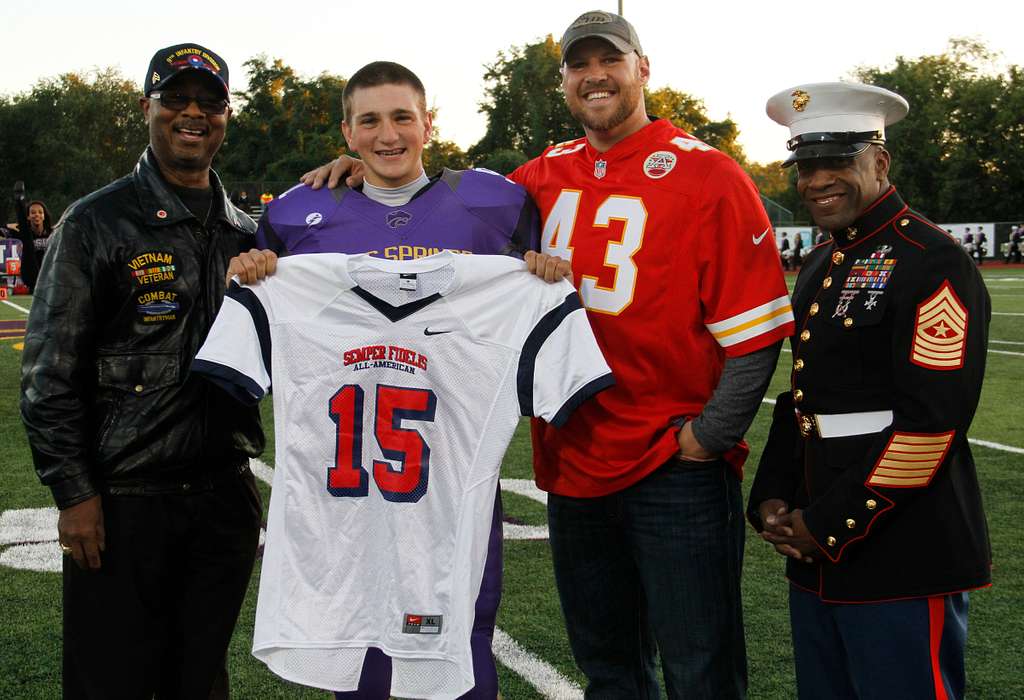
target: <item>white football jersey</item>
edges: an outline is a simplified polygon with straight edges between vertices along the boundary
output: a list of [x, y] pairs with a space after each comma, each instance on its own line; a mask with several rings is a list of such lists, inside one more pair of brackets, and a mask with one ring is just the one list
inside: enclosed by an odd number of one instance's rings
[[376, 647], [392, 657], [392, 694], [402, 697], [456, 698], [474, 686], [470, 641], [475, 602], [483, 575], [500, 463], [521, 414], [561, 425], [578, 403], [614, 382], [571, 284], [548, 284], [525, 271], [524, 262], [504, 256], [465, 256], [444, 253], [412, 261], [396, 262], [362, 255], [318, 254], [281, 258], [276, 274], [252, 286], [233, 285], [193, 367], [245, 400], [256, 401], [273, 385], [276, 444], [276, 464], [257, 609], [253, 653], [277, 674], [292, 681], [331, 690], [355, 690], [367, 647]]

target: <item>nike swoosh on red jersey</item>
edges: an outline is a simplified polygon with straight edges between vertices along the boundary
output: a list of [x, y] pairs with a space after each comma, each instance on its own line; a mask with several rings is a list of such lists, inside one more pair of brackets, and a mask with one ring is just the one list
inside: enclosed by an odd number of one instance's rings
[[755, 246], [756, 245], [760, 244], [772, 227], [767, 227], [764, 232], [758, 236], [752, 236], [752, 240]]

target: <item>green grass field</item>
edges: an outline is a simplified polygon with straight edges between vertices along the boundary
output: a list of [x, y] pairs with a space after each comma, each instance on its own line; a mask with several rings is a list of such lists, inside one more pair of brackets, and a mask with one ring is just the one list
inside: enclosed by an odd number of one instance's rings
[[[1020, 529], [1024, 518], [1024, 454], [975, 444], [974, 451], [982, 482], [995, 556], [994, 587], [972, 594], [968, 651], [968, 696], [974, 700], [1024, 698], [1024, 671], [1019, 657], [1024, 631], [1024, 548]], [[0, 542], [0, 699], [56, 698], [60, 693], [60, 583], [58, 574], [28, 571], [3, 565], [14, 548], [32, 538], [24, 534]], [[1021, 397], [1024, 357], [1024, 271], [995, 264], [983, 268], [997, 315], [992, 318], [986, 383], [971, 433], [972, 439], [1019, 448], [1024, 447], [1024, 402]], [[498, 627], [531, 657], [554, 669], [571, 683], [583, 684], [569, 653], [555, 590], [546, 540], [506, 540], [504, 592]], [[744, 570], [744, 603], [752, 700], [795, 698], [782, 560], [749, 531]], [[0, 340], [0, 472], [4, 477], [0, 498], [0, 525], [11, 510], [51, 506], [49, 495], [36, 481], [17, 408], [20, 340]], [[270, 673], [249, 654], [258, 580], [256, 571], [231, 648], [230, 667], [234, 697], [246, 699], [325, 697], [325, 693], [288, 684]], [[503, 462], [503, 479], [531, 478], [529, 440], [522, 424]], [[544, 507], [527, 497], [506, 492], [504, 499], [506, 515], [525, 525], [544, 525]], [[502, 695], [508, 700], [556, 697], [552, 689], [543, 694], [519, 674], [500, 665]], [[755, 465], [768, 428], [771, 407], [764, 404], [747, 437], [753, 449], [749, 465]], [[790, 355], [784, 352], [767, 396], [773, 397], [787, 386]], [[0, 320], [24, 318], [24, 312], [0, 303]], [[40, 546], [57, 550], [54, 532], [37, 536]], [[32, 300], [19, 296], [11, 301], [27, 308]], [[264, 403], [267, 426], [271, 425], [268, 403]], [[272, 445], [263, 459], [272, 462]]]

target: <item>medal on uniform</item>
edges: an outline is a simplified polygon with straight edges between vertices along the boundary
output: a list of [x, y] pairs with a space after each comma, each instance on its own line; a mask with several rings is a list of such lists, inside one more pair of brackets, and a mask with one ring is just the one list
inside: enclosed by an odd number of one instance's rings
[[859, 290], [845, 290], [840, 293], [840, 297], [834, 312], [831, 318], [842, 317], [846, 317], [851, 302], [857, 297]]
[[595, 161], [594, 172], [594, 176], [598, 179], [602, 179], [606, 175], [607, 163], [604, 159], [600, 159]]

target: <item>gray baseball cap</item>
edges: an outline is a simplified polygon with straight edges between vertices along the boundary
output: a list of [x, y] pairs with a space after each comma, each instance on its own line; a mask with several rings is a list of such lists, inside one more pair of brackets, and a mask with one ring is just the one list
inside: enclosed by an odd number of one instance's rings
[[636, 31], [626, 19], [619, 15], [602, 11], [588, 11], [577, 18], [567, 29], [561, 38], [561, 62], [565, 63], [567, 54], [573, 45], [580, 40], [588, 38], [599, 38], [609, 42], [619, 51], [623, 53], [630, 53], [635, 51], [638, 55], [644, 55]]

